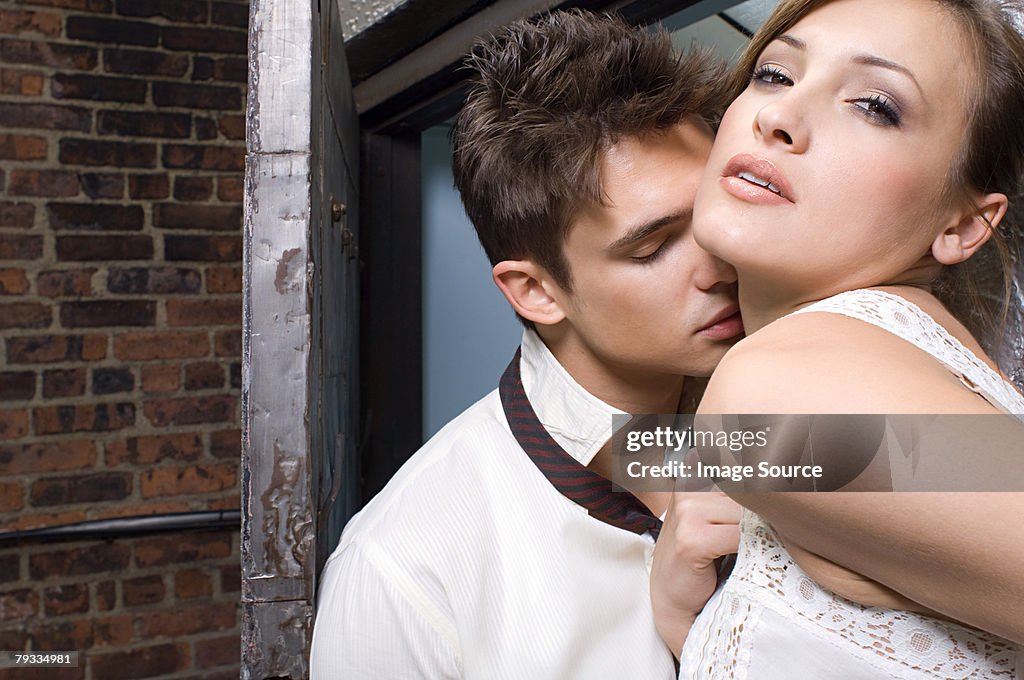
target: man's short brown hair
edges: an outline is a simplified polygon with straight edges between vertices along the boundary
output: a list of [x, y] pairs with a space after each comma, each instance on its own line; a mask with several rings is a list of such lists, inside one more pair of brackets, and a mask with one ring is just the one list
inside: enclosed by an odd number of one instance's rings
[[492, 265], [504, 260], [530, 259], [546, 269], [563, 288], [571, 291], [571, 276], [562, 246], [575, 213], [586, 204], [603, 204], [598, 165], [603, 151], [622, 137], [638, 137], [670, 128], [689, 116], [697, 116], [714, 127], [727, 103], [721, 62], [702, 49], [679, 55], [666, 32], [632, 27], [617, 17], [595, 15], [581, 11], [559, 11], [531, 20], [522, 20], [476, 42], [466, 61], [473, 74], [467, 100], [452, 129], [454, 178], [466, 209]]

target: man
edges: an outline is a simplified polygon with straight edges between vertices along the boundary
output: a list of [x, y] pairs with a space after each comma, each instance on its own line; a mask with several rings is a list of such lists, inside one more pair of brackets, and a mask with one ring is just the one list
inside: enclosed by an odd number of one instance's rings
[[697, 247], [689, 231], [693, 199], [712, 141], [711, 126], [722, 109], [719, 65], [704, 55], [675, 56], [667, 35], [633, 29], [616, 20], [563, 11], [534, 22], [520, 22], [477, 44], [469, 61], [477, 76], [453, 131], [455, 182], [491, 262], [495, 282], [526, 326], [522, 346], [494, 391], [455, 419], [423, 446], [348, 526], [323, 575], [311, 657], [312, 678], [673, 678], [673, 655], [655, 630], [648, 592], [651, 557], [669, 494], [612, 492], [609, 442], [614, 414], [676, 412], [686, 375], [708, 375], [741, 331], [732, 270]]

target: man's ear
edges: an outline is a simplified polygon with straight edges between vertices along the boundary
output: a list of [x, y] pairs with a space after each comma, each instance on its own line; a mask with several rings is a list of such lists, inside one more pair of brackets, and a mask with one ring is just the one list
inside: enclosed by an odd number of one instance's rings
[[546, 325], [556, 324], [566, 317], [559, 300], [561, 290], [552, 280], [543, 268], [528, 260], [512, 261], [500, 261], [492, 270], [493, 279], [504, 296], [520, 316], [537, 324]]
[[931, 251], [936, 260], [944, 265], [957, 264], [970, 258], [990, 238], [1005, 214], [1009, 203], [1006, 195], [999, 193], [992, 193], [983, 196], [973, 203], [970, 212], [959, 215], [954, 223], [950, 224], [933, 242]]

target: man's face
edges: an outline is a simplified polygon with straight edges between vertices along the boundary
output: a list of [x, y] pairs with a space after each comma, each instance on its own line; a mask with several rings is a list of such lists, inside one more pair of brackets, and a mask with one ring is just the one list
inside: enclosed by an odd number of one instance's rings
[[574, 374], [593, 374], [598, 384], [622, 380], [634, 382], [674, 375], [708, 375], [743, 332], [736, 297], [735, 275], [732, 268], [700, 248], [692, 238], [691, 221], [694, 198], [713, 142], [711, 131], [700, 122], [685, 122], [661, 134], [622, 139], [605, 152], [599, 169], [607, 204], [581, 210], [571, 227], [563, 248], [572, 275], [572, 293], [561, 294], [566, 320], [555, 331], [560, 358]]

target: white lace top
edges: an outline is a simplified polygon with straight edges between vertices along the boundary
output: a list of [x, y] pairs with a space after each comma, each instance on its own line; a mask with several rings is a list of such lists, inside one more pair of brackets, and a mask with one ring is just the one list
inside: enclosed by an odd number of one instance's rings
[[[856, 604], [820, 587], [794, 562], [770, 526], [756, 514], [744, 510], [739, 553], [732, 575], [710, 600], [690, 631], [681, 655], [680, 678], [783, 680], [838, 678], [845, 680], [872, 680], [884, 678], [985, 679], [1024, 680], [1024, 654], [1016, 644], [980, 631], [913, 613]], [[903, 298], [879, 291], [859, 290], [836, 295], [797, 312], [833, 312], [856, 318], [888, 330], [934, 356], [972, 389], [1008, 413], [1024, 414], [1024, 398], [921, 309]]]

